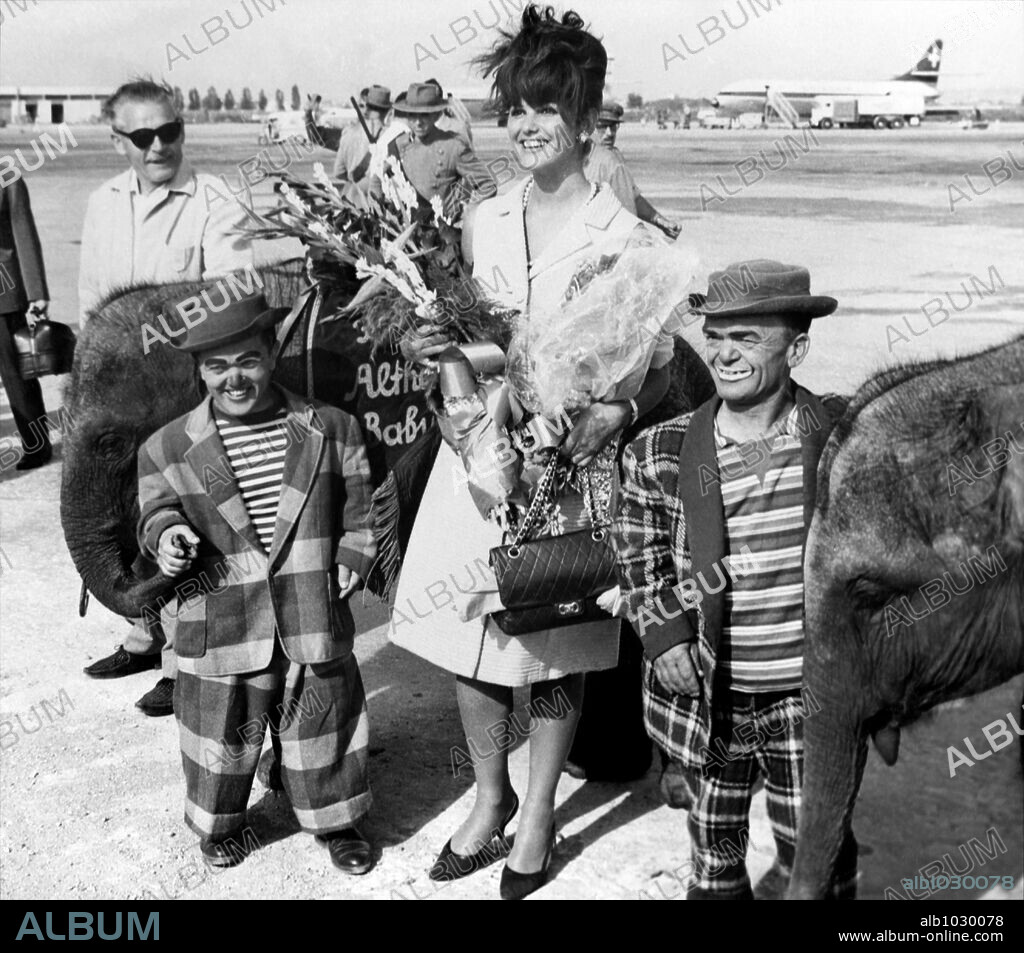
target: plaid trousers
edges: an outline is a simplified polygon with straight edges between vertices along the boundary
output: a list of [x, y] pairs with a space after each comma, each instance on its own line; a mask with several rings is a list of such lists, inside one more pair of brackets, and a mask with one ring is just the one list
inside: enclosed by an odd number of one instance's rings
[[[749, 810], [758, 776], [764, 777], [768, 814], [777, 850], [776, 866], [788, 882], [794, 863], [803, 769], [803, 740], [802, 719], [792, 716], [794, 699], [799, 699], [799, 694], [782, 692], [750, 694], [721, 690], [713, 712], [710, 750], [717, 752], [705, 766], [704, 775], [687, 768], [686, 779], [695, 796], [688, 820], [691, 843], [692, 878], [686, 899], [754, 899], [745, 861], [749, 835]], [[831, 895], [835, 899], [853, 899], [855, 892], [857, 848], [851, 832], [842, 846]]]
[[201, 836], [221, 837], [243, 827], [248, 799], [268, 727], [281, 765], [282, 781], [301, 829], [314, 834], [325, 834], [350, 827], [371, 808], [368, 780], [368, 717], [360, 674], [355, 656], [309, 665], [290, 662], [277, 644], [270, 666], [261, 672], [215, 677], [179, 671], [174, 698], [186, 785], [185, 822]]

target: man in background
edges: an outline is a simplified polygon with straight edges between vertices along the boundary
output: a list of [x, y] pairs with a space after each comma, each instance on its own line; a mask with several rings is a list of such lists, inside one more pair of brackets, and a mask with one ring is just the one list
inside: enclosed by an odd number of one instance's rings
[[252, 265], [252, 250], [247, 238], [232, 233], [244, 223], [240, 211], [233, 203], [207, 200], [207, 194], [222, 196], [217, 178], [195, 172], [184, 157], [185, 125], [173, 106], [173, 90], [148, 79], [136, 79], [119, 87], [105, 104], [104, 115], [111, 121], [113, 149], [126, 159], [130, 168], [98, 187], [90, 196], [83, 228], [79, 282], [79, 304], [83, 322], [111, 291], [131, 285], [212, 279]]
[[680, 224], [659, 213], [641, 193], [626, 165], [621, 153], [615, 146], [616, 139], [624, 114], [623, 106], [616, 103], [603, 103], [599, 114], [595, 136], [589, 146], [585, 161], [584, 171], [588, 179], [597, 182], [608, 182], [624, 207], [643, 221], [652, 224], [673, 241], [680, 234], [681, 228]]
[[23, 453], [14, 469], [27, 470], [42, 466], [51, 459], [52, 451], [41, 388], [37, 380], [23, 380], [19, 371], [13, 336], [15, 332], [28, 326], [28, 319], [44, 316], [48, 307], [48, 293], [42, 252], [32, 213], [27, 186], [22, 176], [0, 189], [0, 375], [21, 440]]
[[[403, 98], [396, 99], [394, 116], [408, 125], [410, 132], [395, 138], [388, 148], [400, 161], [405, 175], [417, 192], [422, 206], [427, 207], [434, 195], [441, 198], [447, 216], [454, 220], [461, 215], [461, 205], [477, 190], [493, 193], [493, 184], [486, 169], [466, 140], [456, 133], [439, 129], [437, 124], [447, 105], [437, 83], [413, 83]], [[380, 189], [380, 183], [372, 177], [373, 189]]]
[[386, 124], [387, 117], [392, 108], [390, 88], [374, 85], [364, 90], [360, 101], [363, 123], [357, 120], [343, 127], [333, 170], [333, 177], [341, 182], [356, 185], [363, 183], [369, 173], [372, 146], [378, 139]]
[[[113, 290], [146, 283], [166, 283], [214, 279], [252, 266], [252, 244], [236, 232], [244, 224], [241, 210], [233, 203], [222, 201], [217, 178], [194, 171], [184, 156], [185, 126], [174, 106], [172, 88], [148, 79], [135, 79], [119, 87], [105, 103], [104, 114], [111, 122], [114, 151], [126, 159], [129, 169], [102, 184], [89, 198], [82, 238], [79, 283], [79, 305], [83, 324]], [[113, 654], [85, 668], [86, 674], [97, 679], [121, 677], [160, 666], [163, 674], [155, 687], [135, 703], [146, 715], [163, 716], [173, 714], [173, 693], [177, 667], [172, 644], [165, 640], [160, 624], [137, 619], [130, 633]], [[209, 193], [219, 197], [212, 205], [206, 200]]]
[[439, 82], [432, 78], [425, 82], [437, 86], [446, 104], [437, 124], [439, 130], [452, 132], [464, 139], [468, 144], [473, 145], [471, 122], [471, 116], [465, 105], [451, 92], [445, 95]]

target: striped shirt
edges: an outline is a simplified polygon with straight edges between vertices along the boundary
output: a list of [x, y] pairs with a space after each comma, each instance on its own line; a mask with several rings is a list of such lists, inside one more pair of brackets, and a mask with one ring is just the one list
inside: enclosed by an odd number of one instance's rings
[[760, 440], [739, 444], [721, 434], [716, 419], [714, 431], [724, 512], [726, 552], [745, 572], [733, 572], [727, 587], [719, 658], [721, 673], [732, 690], [749, 693], [795, 690], [801, 686], [803, 645], [803, 562], [804, 518], [803, 471], [797, 407]]
[[267, 411], [242, 417], [233, 417], [214, 409], [215, 422], [232, 471], [240, 490], [248, 513], [265, 551], [269, 553], [272, 543], [283, 478], [284, 460], [287, 445], [286, 406], [280, 405]]

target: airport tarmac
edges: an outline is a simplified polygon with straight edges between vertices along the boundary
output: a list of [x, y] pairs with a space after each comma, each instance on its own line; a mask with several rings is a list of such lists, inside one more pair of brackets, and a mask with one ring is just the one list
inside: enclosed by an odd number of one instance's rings
[[[356, 647], [368, 693], [372, 728], [371, 775], [376, 805], [366, 827], [383, 851], [377, 867], [363, 879], [342, 877], [308, 836], [297, 832], [285, 799], [254, 786], [249, 823], [262, 848], [235, 869], [213, 874], [200, 863], [196, 840], [182, 822], [183, 787], [174, 720], [145, 718], [132, 705], [158, 678], [155, 672], [113, 681], [91, 681], [80, 670], [119, 643], [127, 624], [93, 600], [84, 619], [77, 614], [80, 584], [61, 537], [58, 509], [60, 455], [39, 471], [0, 473], [0, 896], [7, 898], [452, 898], [496, 897], [500, 866], [439, 889], [425, 877], [431, 861], [471, 804], [471, 775], [452, 776], [452, 748], [462, 742], [451, 677], [387, 643], [380, 605], [361, 606]], [[967, 131], [945, 126], [895, 131], [665, 130], [626, 124], [618, 143], [644, 194], [660, 211], [683, 222], [681, 242], [696, 248], [705, 274], [732, 261], [763, 256], [809, 267], [814, 291], [840, 299], [837, 315], [816, 323], [800, 382], [817, 391], [850, 392], [875, 370], [898, 361], [967, 354], [1024, 331], [1024, 123]], [[1022, 677], [980, 696], [942, 708], [905, 733], [899, 764], [887, 769], [872, 750], [854, 824], [862, 845], [860, 897], [881, 898], [927, 864], [976, 840], [996, 854], [973, 873], [1016, 877], [1016, 888], [945, 891], [938, 898], [1021, 898], [1024, 873], [1021, 770], [1015, 744], [950, 777], [947, 748], [970, 737], [977, 748], [985, 726], [1020, 710]], [[554, 877], [537, 899], [673, 897], [681, 893], [671, 874], [689, 859], [685, 815], [660, 805], [655, 771], [636, 785], [583, 784], [565, 776], [560, 787]], [[103, 127], [75, 126], [76, 144], [26, 174], [46, 260], [54, 318], [76, 324], [78, 244], [88, 192], [123, 168]], [[198, 170], [219, 174], [238, 190], [237, 164], [261, 155], [257, 125], [188, 126], [186, 153]], [[755, 797], [748, 862], [755, 882], [769, 870], [774, 852], [762, 794]], [[507, 146], [505, 131], [479, 126], [473, 131], [482, 157], [497, 157]], [[29, 149], [29, 135], [10, 127], [0, 130], [0, 157]], [[300, 151], [290, 170], [307, 177], [315, 160], [331, 165], [332, 153]], [[527, 748], [520, 742], [511, 754], [513, 782], [523, 791]], [[64, 380], [49, 377], [44, 384], [48, 410], [55, 417]], [[0, 407], [0, 437], [14, 432], [6, 398]], [[260, 251], [262, 261], [289, 253], [283, 243]], [[260, 162], [283, 163], [273, 146]], [[258, 202], [270, 200], [265, 182], [256, 189]]]

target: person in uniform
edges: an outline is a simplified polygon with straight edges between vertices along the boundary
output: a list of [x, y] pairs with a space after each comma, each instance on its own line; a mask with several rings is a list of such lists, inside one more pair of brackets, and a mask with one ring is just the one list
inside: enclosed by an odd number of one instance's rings
[[[365, 126], [357, 120], [348, 124], [343, 128], [333, 169], [334, 178], [344, 183], [361, 184], [369, 174], [371, 148], [385, 126], [387, 117], [392, 108], [390, 88], [374, 85], [364, 90], [360, 104]], [[367, 139], [367, 130], [372, 138]]]
[[[252, 243], [241, 234], [245, 217], [236, 202], [225, 199], [215, 176], [195, 172], [184, 157], [185, 123], [176, 111], [171, 88], [148, 79], [136, 79], [120, 86], [105, 103], [104, 114], [110, 121], [113, 147], [130, 168], [103, 184], [90, 195], [82, 233], [79, 284], [79, 302], [82, 324], [112, 291], [134, 285], [208, 280], [253, 267]], [[162, 676], [155, 686], [135, 703], [146, 716], [169, 716], [172, 712], [176, 666], [172, 641], [166, 640], [160, 626], [140, 618], [114, 653], [84, 668], [92, 678], [117, 678], [161, 666]]]
[[[439, 87], [434, 83], [413, 83], [403, 98], [395, 101], [395, 117], [408, 124], [410, 132], [393, 140], [388, 149], [400, 159], [404, 173], [420, 197], [421, 205], [427, 208], [432, 197], [439, 196], [443, 202], [446, 216], [454, 220], [458, 218], [467, 196], [479, 193], [493, 194], [493, 182], [469, 143], [456, 133], [439, 129], [436, 124], [447, 106]], [[380, 182], [372, 177], [371, 188], [379, 192]]]
[[585, 162], [585, 173], [591, 181], [608, 182], [623, 205], [640, 219], [657, 227], [672, 241], [680, 235], [681, 225], [658, 212], [641, 193], [615, 144], [619, 127], [623, 119], [624, 111], [620, 104], [605, 102], [600, 110], [595, 138], [590, 147]]
[[304, 399], [272, 384], [274, 325], [286, 309], [270, 309], [261, 293], [230, 303], [215, 320], [194, 323], [172, 345], [193, 357], [208, 394], [196, 408], [159, 429], [139, 448], [139, 546], [169, 578], [181, 579], [164, 614], [180, 657], [175, 702], [186, 787], [185, 821], [200, 836], [203, 859], [213, 867], [234, 866], [245, 857], [232, 848], [244, 828], [248, 798], [268, 726], [280, 764], [281, 779], [300, 827], [328, 849], [333, 865], [347, 874], [365, 874], [373, 865], [372, 846], [354, 826], [372, 805], [368, 779], [368, 719], [362, 682], [353, 649], [354, 623], [348, 600], [368, 575], [377, 551], [370, 517], [370, 471], [359, 426], [351, 415], [318, 401]]
[[454, 132], [471, 145], [473, 144], [471, 121], [471, 116], [465, 105], [450, 91], [446, 96], [439, 82], [432, 77], [425, 82], [438, 86], [445, 101], [445, 107], [438, 121], [438, 130]]

